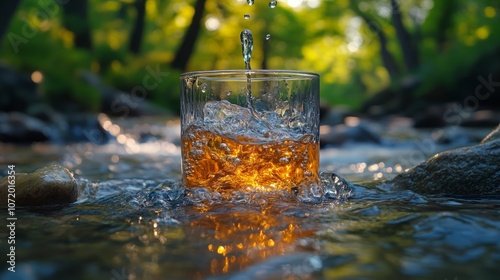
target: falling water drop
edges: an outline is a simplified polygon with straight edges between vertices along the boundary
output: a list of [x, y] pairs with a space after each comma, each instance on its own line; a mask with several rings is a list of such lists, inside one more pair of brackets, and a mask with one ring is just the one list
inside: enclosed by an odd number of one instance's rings
[[266, 40], [270, 40], [271, 39], [271, 35], [269, 34], [267, 34], [265, 38]]
[[250, 19], [250, 15], [248, 14], [244, 14], [244, 19]]
[[277, 5], [277, 1], [271, 1], [270, 0], [269, 5], [271, 8], [275, 8]]
[[254, 0], [247, 0], [248, 5], [252, 6], [254, 4]]
[[242, 51], [243, 59], [245, 63], [245, 67], [246, 71], [251, 69], [250, 64], [253, 48], [253, 37], [251, 31], [247, 29], [246, 29], [241, 32], [240, 36], [240, 40], [242, 47]]
[[201, 85], [201, 89], [202, 93], [206, 93], [207, 89], [207, 85], [208, 84], [204, 83]]
[[[244, 29], [240, 34], [240, 40], [242, 47], [242, 51], [243, 59], [245, 63], [245, 69], [247, 70], [251, 70], [250, 62], [252, 54], [253, 48], [253, 38], [252, 33], [249, 29]], [[251, 110], [253, 116], [257, 119], [261, 119], [255, 109], [254, 110], [251, 83], [251, 73], [252, 72], [248, 71], [246, 75], [247, 79], [247, 92], [246, 96], [248, 108]]]

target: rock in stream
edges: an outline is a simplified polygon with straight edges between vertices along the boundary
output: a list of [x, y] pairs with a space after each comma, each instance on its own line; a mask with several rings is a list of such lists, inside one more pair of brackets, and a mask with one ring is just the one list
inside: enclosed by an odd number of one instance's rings
[[476, 145], [443, 152], [436, 155], [424, 162], [397, 176], [389, 183], [396, 189], [408, 189], [421, 194], [467, 195], [500, 195], [500, 125], [496, 129], [483, 139], [480, 144]]
[[[68, 169], [58, 165], [51, 165], [39, 169], [31, 173], [16, 173], [15, 176], [15, 191], [15, 197], [9, 196], [16, 201], [15, 206], [43, 206], [67, 204], [76, 201], [78, 196], [78, 187], [73, 175]], [[9, 182], [9, 176], [0, 179], [0, 206], [8, 206]]]

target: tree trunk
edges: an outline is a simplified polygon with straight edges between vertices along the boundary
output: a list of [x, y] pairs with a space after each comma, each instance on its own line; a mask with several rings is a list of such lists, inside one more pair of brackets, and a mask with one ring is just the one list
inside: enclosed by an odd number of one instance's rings
[[0, 7], [2, 7], [2, 9], [0, 9], [0, 44], [2, 41], [4, 36], [8, 29], [11, 20], [20, 2], [20, 1], [13, 0], [15, 1], [9, 0], [0, 0]]
[[174, 59], [172, 62], [171, 66], [182, 71], [186, 70], [189, 59], [193, 53], [195, 44], [201, 27], [201, 22], [205, 8], [205, 4], [206, 0], [197, 0], [195, 6], [195, 11], [190, 25], [186, 33], [180, 46], [177, 51]]
[[136, 17], [133, 29], [129, 37], [129, 51], [135, 54], [139, 54], [143, 36], [145, 22], [146, 6], [146, 0], [136, 0], [134, 4], [136, 11]]
[[63, 15], [63, 26], [70, 31], [74, 33], [74, 46], [78, 48], [87, 49], [92, 49], [92, 44], [90, 26], [88, 18], [88, 0], [70, 0], [66, 3], [61, 3], [61, 6], [64, 12]]
[[372, 32], [374, 32], [378, 39], [380, 46], [380, 53], [382, 61], [384, 66], [388, 72], [391, 80], [395, 80], [395, 79], [400, 73], [399, 67], [391, 53], [389, 51], [387, 45], [387, 39], [386, 35], [380, 27], [378, 23], [367, 14], [360, 10], [357, 1], [350, 1], [350, 6], [353, 11], [359, 16], [360, 16], [367, 25]]
[[403, 58], [408, 70], [414, 70], [417, 68], [419, 59], [418, 56], [418, 49], [416, 45], [417, 44], [413, 44], [412, 39], [409, 33], [403, 24], [400, 10], [399, 5], [396, 0], [391, 0], [392, 16], [392, 22], [394, 27], [396, 31], [396, 36], [399, 42], [403, 54]]
[[443, 51], [447, 49], [448, 34], [450, 30], [453, 26], [453, 18], [454, 12], [458, 9], [457, 4], [453, 1], [435, 1], [432, 9], [429, 14], [428, 18], [433, 17], [435, 23], [432, 27], [431, 32], [437, 43], [439, 50]]
[[400, 72], [399, 68], [394, 58], [388, 49], [387, 44], [387, 38], [385, 34], [381, 29], [379, 25], [372, 19], [371, 19], [365, 14], [360, 11], [358, 13], [368, 26], [377, 36], [380, 46], [380, 52], [382, 60], [383, 65], [387, 70], [392, 80], [401, 73]]

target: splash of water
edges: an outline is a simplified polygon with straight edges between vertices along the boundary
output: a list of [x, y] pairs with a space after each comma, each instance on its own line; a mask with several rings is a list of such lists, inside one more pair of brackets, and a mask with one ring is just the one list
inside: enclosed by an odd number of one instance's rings
[[[251, 31], [245, 28], [240, 34], [240, 40], [242, 47], [242, 51], [243, 59], [245, 63], [245, 69], [247, 70], [251, 70], [250, 62], [252, 54], [253, 48], [253, 36]], [[248, 71], [246, 75], [247, 79], [247, 94], [246, 92], [247, 105], [251, 112], [254, 117], [259, 120], [261, 119], [255, 109], [253, 105], [253, 100], [251, 86], [251, 75], [250, 71]]]
[[247, 29], [244, 29], [240, 34], [240, 40], [242, 47], [242, 51], [243, 57], [245, 64], [245, 69], [247, 70], [251, 70], [250, 61], [252, 56], [253, 46], [253, 36], [251, 31]]

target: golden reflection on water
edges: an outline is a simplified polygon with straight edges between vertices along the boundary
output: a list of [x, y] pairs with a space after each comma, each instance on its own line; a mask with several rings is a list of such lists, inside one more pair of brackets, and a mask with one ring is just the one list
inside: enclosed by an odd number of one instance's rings
[[207, 252], [199, 254], [210, 255], [210, 274], [217, 275], [240, 271], [244, 268], [272, 257], [285, 255], [292, 250], [296, 240], [313, 235], [314, 231], [310, 229], [304, 229], [299, 226], [297, 218], [283, 215], [274, 211], [252, 212], [243, 212], [217, 212], [204, 215], [190, 222], [186, 233], [193, 242], [202, 242], [208, 244], [206, 248]]

